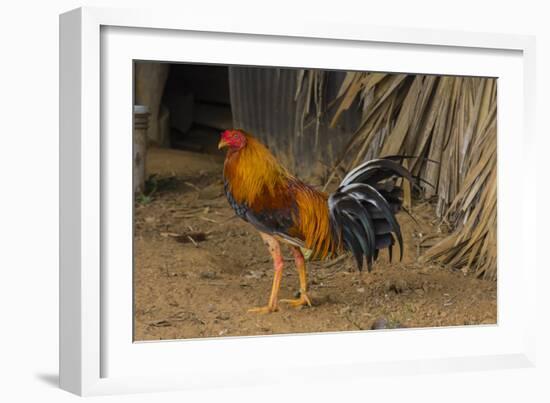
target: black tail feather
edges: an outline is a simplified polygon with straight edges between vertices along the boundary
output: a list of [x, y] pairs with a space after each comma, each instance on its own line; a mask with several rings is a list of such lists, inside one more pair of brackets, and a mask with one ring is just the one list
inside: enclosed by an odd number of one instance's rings
[[[389, 159], [394, 161], [398, 160], [401, 164], [404, 159], [412, 159], [421, 158], [417, 156], [403, 155], [391, 155], [383, 157], [385, 159]], [[430, 159], [426, 157], [422, 157], [422, 160], [425, 161], [437, 164], [439, 164], [439, 161], [437, 161]]]
[[374, 221], [373, 219], [375, 234], [377, 235], [381, 235], [391, 233], [391, 227], [387, 220], [383, 219], [375, 219]]
[[399, 246], [400, 260], [403, 256], [403, 240], [400, 227], [395, 217], [396, 213], [401, 209], [403, 193], [401, 188], [396, 186], [395, 179], [403, 178], [415, 184], [415, 177], [399, 163], [405, 158], [414, 158], [407, 156], [390, 156], [390, 157], [373, 160], [361, 165], [348, 173], [335, 193], [331, 194], [329, 198], [329, 207], [331, 224], [333, 233], [347, 251], [351, 251], [361, 271], [365, 260], [370, 272], [372, 262], [376, 261], [380, 250], [388, 248], [390, 263], [393, 255], [393, 245], [397, 242]]
[[377, 250], [383, 249], [391, 245], [393, 245], [394, 241], [392, 235], [390, 234], [384, 234], [379, 236], [378, 236], [376, 240], [376, 246]]
[[[383, 157], [385, 159], [389, 159], [393, 161], [397, 161], [401, 164], [404, 159], [412, 159], [419, 158], [418, 156], [400, 155], [391, 155]], [[413, 176], [413, 178], [429, 186], [435, 190], [435, 186], [431, 183], [419, 176]], [[437, 164], [441, 163], [438, 161], [436, 161], [426, 157], [423, 157], [422, 160], [425, 161], [436, 164]]]

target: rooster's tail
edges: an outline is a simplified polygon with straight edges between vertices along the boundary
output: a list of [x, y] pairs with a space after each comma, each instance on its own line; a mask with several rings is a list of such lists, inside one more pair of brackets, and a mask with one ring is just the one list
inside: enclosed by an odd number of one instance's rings
[[377, 259], [379, 250], [387, 248], [391, 262], [393, 246], [397, 239], [401, 260], [403, 253], [403, 243], [401, 231], [395, 215], [401, 209], [403, 189], [395, 185], [396, 179], [402, 177], [414, 184], [414, 179], [410, 172], [400, 164], [404, 156], [391, 156], [383, 158], [371, 160], [361, 165], [348, 173], [336, 191], [329, 196], [328, 203], [332, 233], [345, 250], [352, 252], [357, 262], [358, 268], [362, 270], [364, 259], [370, 272], [372, 263]]

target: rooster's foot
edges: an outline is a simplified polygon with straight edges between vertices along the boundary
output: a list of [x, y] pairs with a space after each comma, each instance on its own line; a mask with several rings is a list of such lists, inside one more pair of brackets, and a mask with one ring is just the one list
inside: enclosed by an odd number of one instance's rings
[[297, 308], [306, 305], [310, 307], [312, 306], [311, 301], [307, 294], [304, 292], [300, 292], [300, 297], [296, 299], [283, 299], [279, 301], [285, 303], [286, 303], [293, 307]]
[[256, 313], [265, 314], [274, 312], [278, 311], [278, 306], [277, 306], [268, 305], [263, 307], [258, 307], [252, 308], [247, 311], [250, 313]]

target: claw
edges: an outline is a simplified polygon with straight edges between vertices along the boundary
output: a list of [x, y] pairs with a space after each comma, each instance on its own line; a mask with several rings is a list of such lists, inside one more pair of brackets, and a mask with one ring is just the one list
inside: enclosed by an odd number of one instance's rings
[[310, 307], [312, 306], [311, 300], [309, 298], [306, 293], [302, 292], [301, 292], [299, 298], [295, 299], [284, 299], [280, 300], [280, 302], [287, 303], [291, 306], [295, 308], [297, 308], [306, 305]]

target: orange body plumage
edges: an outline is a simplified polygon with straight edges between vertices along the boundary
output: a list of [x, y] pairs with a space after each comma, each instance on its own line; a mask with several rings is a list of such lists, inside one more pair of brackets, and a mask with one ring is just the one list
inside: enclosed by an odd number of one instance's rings
[[224, 177], [226, 181], [227, 191], [231, 193], [235, 203], [239, 205], [246, 205], [252, 215], [259, 217], [266, 216], [270, 218], [274, 215], [285, 215], [271, 220], [276, 223], [290, 220], [291, 224], [283, 228], [279, 226], [272, 229], [277, 237], [284, 241], [297, 244], [312, 251], [317, 258], [325, 258], [330, 256], [338, 250], [338, 246], [332, 235], [327, 204], [328, 195], [313, 188], [293, 176], [283, 167], [277, 161], [270, 151], [262, 144], [247, 133], [245, 147], [238, 151], [229, 151], [224, 166]]

